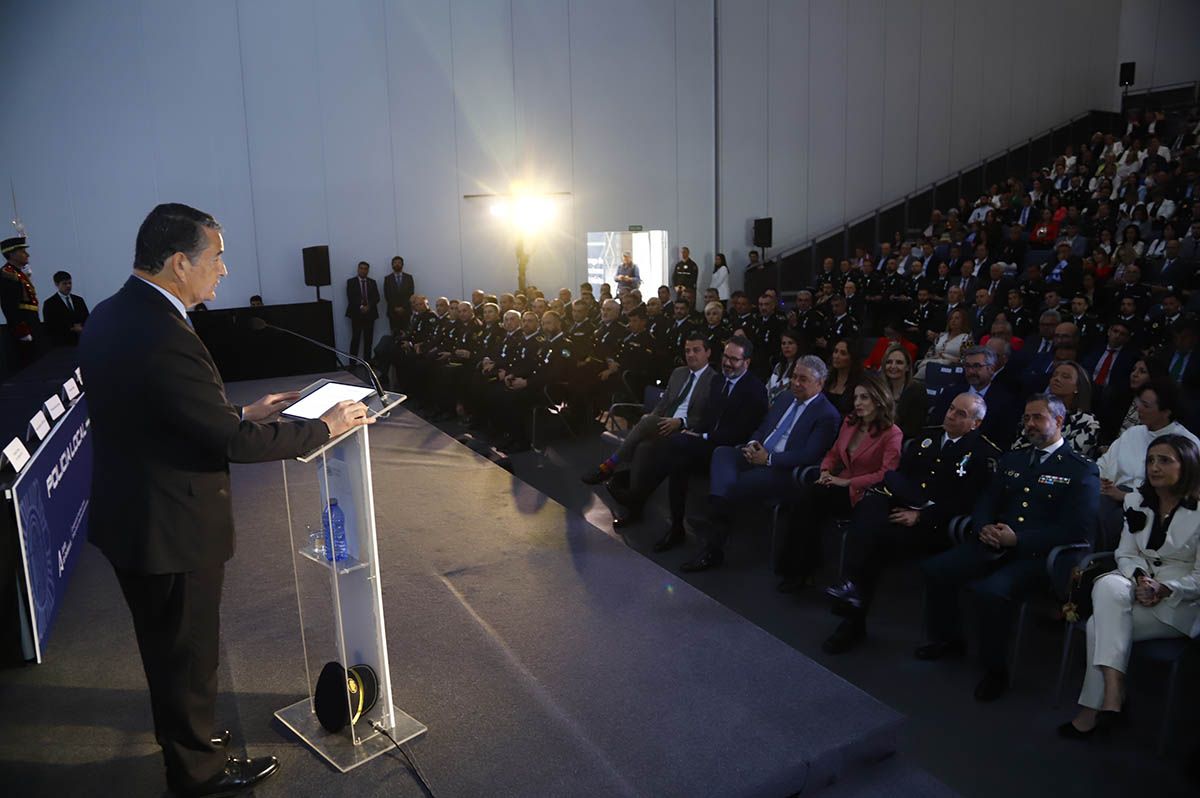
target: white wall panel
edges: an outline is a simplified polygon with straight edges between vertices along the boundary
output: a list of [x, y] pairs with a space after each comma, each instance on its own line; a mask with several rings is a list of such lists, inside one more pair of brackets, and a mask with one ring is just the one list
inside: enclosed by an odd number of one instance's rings
[[[809, 150], [810, 114], [810, 52], [809, 29], [810, 3], [773, 0], [769, 6], [766, 52], [768, 56], [767, 154], [770, 165], [758, 196], [765, 200], [760, 214], [774, 217], [773, 240], [778, 241], [793, 241], [808, 232], [809, 173], [811, 154]], [[752, 237], [730, 242], [726, 250], [731, 263], [745, 264], [752, 239]]]
[[[238, 14], [248, 145], [260, 274], [264, 299], [273, 302], [307, 301], [315, 295], [313, 289], [303, 285], [301, 253], [302, 247], [330, 243], [324, 160], [325, 145], [317, 60], [312, 56], [319, 46], [313, 2], [272, 1], [238, 4]], [[322, 296], [330, 298], [331, 289], [322, 289]], [[331, 290], [336, 294], [340, 287], [335, 283]]]
[[954, 38], [954, 0], [925, 0], [920, 7], [921, 33], [919, 41], [920, 62], [918, 98], [917, 184], [927, 184], [946, 175], [950, 168], [951, 105], [948, 101], [952, 94], [956, 47], [967, 46], [967, 42], [957, 43]]
[[920, 6], [918, 0], [886, 0], [884, 12], [885, 24], [884, 133], [882, 201], [901, 196], [913, 189], [917, 182], [916, 159], [918, 128], [920, 64], [922, 55]]
[[[978, 60], [982, 66], [982, 77], [979, 86], [982, 102], [982, 106], [979, 112], [981, 121], [980, 142], [980, 158], [986, 158], [1012, 145], [1010, 129], [1013, 124], [1012, 114], [1014, 98], [1019, 92], [1012, 79], [1010, 58], [993, 57], [993, 52], [985, 51]], [[974, 24], [977, 30], [992, 31], [1012, 30], [1014, 26], [1014, 11], [1012, 5], [1005, 3], [984, 3]]]
[[981, 159], [982, 108], [987, 99], [981, 91], [984, 77], [984, 65], [987, 58], [987, 48], [976, 48], [971, 45], [981, 34], [980, 22], [985, 8], [985, 0], [955, 0], [952, 11], [954, 27], [955, 58], [951, 73], [949, 158], [952, 169]]
[[[719, 200], [721, 208], [718, 247], [726, 251], [731, 267], [738, 263], [731, 253], [745, 251], [753, 243], [749, 220], [771, 214], [767, 190], [770, 169], [768, 111], [773, 105], [769, 97], [767, 43], [768, 31], [768, 3], [764, 0], [718, 0], [719, 82]], [[807, 161], [807, 148], [795, 150], [797, 159]], [[795, 75], [795, 80], [807, 82], [807, 73]], [[807, 192], [807, 184], [801, 184], [797, 190]], [[800, 112], [805, 113], [808, 106], [802, 106]]]
[[398, 0], [386, 4], [392, 177], [396, 200], [396, 246], [414, 280], [418, 292], [433, 296], [463, 292], [462, 256], [459, 232], [461, 195], [458, 186], [454, 87], [449, 2], [433, 3], [422, 0]]
[[1200, 79], [1200, 4], [1194, 0], [1160, 0], [1155, 41], [1154, 68], [1151, 76], [1155, 86], [1160, 86]]
[[1009, 64], [1011, 71], [1012, 91], [1011, 120], [1007, 129], [1011, 142], [1031, 136], [1041, 128], [1037, 113], [1037, 85], [1040, 80], [1045, 80], [1045, 72], [1040, 66], [1041, 53], [1037, 50], [1036, 39], [1028, 30], [1036, 26], [1036, 21], [1044, 4], [1041, 0], [1013, 0], [1013, 30], [1019, 32], [1009, 43], [1010, 57], [1005, 59]]
[[847, 73], [846, 185], [846, 216], [852, 218], [878, 207], [882, 191], [884, 146], [885, 33], [884, 0], [853, 0], [848, 4]]
[[[675, 2], [675, 140], [677, 163], [677, 243], [688, 243], [703, 272], [711, 273], [716, 236], [715, 199], [715, 169], [714, 10], [711, 2]], [[731, 264], [738, 262], [737, 258], [726, 253]], [[707, 276], [699, 281], [702, 288], [707, 286]]]
[[846, 214], [847, 102], [847, 39], [846, 6], [839, 0], [813, 0], [810, 9], [809, 70], [809, 146], [808, 225], [815, 234], [844, 220]]

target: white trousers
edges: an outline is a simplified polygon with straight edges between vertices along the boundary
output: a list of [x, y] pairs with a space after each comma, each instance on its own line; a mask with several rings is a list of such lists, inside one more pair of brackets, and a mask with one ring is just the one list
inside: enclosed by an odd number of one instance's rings
[[1080, 705], [1098, 710], [1103, 706], [1105, 694], [1103, 667], [1109, 667], [1122, 673], [1126, 672], [1133, 642], [1183, 636], [1181, 632], [1158, 618], [1151, 609], [1136, 603], [1134, 583], [1120, 573], [1111, 573], [1098, 578], [1093, 585], [1093, 613], [1086, 626], [1087, 668], [1079, 700]]

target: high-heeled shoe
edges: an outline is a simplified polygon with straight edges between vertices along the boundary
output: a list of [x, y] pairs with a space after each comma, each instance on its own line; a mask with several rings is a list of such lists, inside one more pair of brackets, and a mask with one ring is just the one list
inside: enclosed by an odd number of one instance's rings
[[1124, 712], [1116, 710], [1102, 710], [1098, 712], [1095, 725], [1088, 731], [1079, 730], [1071, 721], [1058, 726], [1058, 735], [1065, 739], [1085, 740], [1095, 736], [1105, 736], [1111, 733], [1114, 729], [1124, 726], [1128, 723], [1128, 717]]

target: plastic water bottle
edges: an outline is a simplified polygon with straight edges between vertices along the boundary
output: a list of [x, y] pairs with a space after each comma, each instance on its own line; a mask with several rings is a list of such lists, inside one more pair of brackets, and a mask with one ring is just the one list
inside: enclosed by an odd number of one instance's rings
[[[322, 513], [322, 522], [325, 546], [324, 556], [327, 561], [342, 561], [349, 558], [345, 528], [345, 518], [336, 498], [330, 498], [328, 512]], [[330, 523], [332, 519], [332, 529]]]

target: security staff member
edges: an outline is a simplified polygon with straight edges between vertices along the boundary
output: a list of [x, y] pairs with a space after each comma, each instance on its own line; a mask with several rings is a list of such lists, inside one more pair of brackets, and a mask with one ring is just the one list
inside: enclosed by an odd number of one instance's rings
[[965, 652], [958, 601], [959, 589], [970, 585], [979, 612], [980, 660], [985, 672], [974, 693], [978, 701], [994, 701], [1008, 689], [1007, 655], [1010, 633], [1018, 603], [1046, 584], [1046, 555], [1056, 546], [1083, 541], [1095, 522], [1099, 496], [1098, 466], [1070, 448], [1061, 436], [1067, 409], [1053, 394], [1038, 394], [1024, 405], [1023, 428], [1032, 446], [1008, 452], [999, 459], [996, 476], [974, 507], [972, 522], [975, 537], [922, 563], [927, 589], [927, 621], [931, 642], [916, 649], [918, 659], [936, 659]]
[[82, 335], [78, 358], [87, 384], [94, 457], [88, 537], [112, 563], [130, 611], [149, 688], [156, 738], [163, 751], [168, 786], [175, 793], [191, 796], [231, 795], [251, 788], [279, 768], [274, 757], [243, 759], [228, 757], [229, 734], [215, 732], [220, 603], [224, 563], [234, 555], [234, 536], [228, 463], [277, 460], [301, 455], [354, 427], [372, 422], [362, 404], [346, 401], [331, 407], [319, 420], [273, 421], [276, 412], [299, 397], [297, 393], [271, 394], [241, 409], [229, 403], [213, 358], [187, 322], [187, 309], [215, 297], [215, 288], [226, 272], [219, 224], [210, 215], [181, 204], [163, 204], [150, 211], [137, 235], [133, 273], [122, 288], [95, 309]]
[[691, 259], [689, 248], [685, 246], [680, 248], [680, 259], [673, 267], [671, 278], [671, 287], [676, 290], [681, 286], [695, 290], [697, 286], [698, 272], [698, 266], [695, 261]]
[[39, 319], [39, 304], [36, 290], [26, 271], [30, 259], [27, 241], [23, 235], [0, 241], [0, 251], [6, 262], [0, 269], [0, 307], [3, 311], [10, 337], [14, 344], [16, 352], [16, 368], [22, 368], [33, 362], [39, 354], [41, 330]]
[[947, 526], [953, 517], [970, 513], [975, 498], [984, 490], [1002, 450], [978, 431], [988, 409], [981, 395], [965, 392], [958, 395], [948, 407], [941, 426], [930, 428], [909, 446], [895, 471], [887, 472], [882, 483], [871, 490], [855, 507], [845, 545], [845, 582], [825, 591], [834, 600], [834, 612], [846, 618], [822, 647], [827, 653], [836, 654], [851, 650], [865, 635], [865, 622], [881, 571], [888, 560], [902, 551], [932, 552], [948, 547]]

